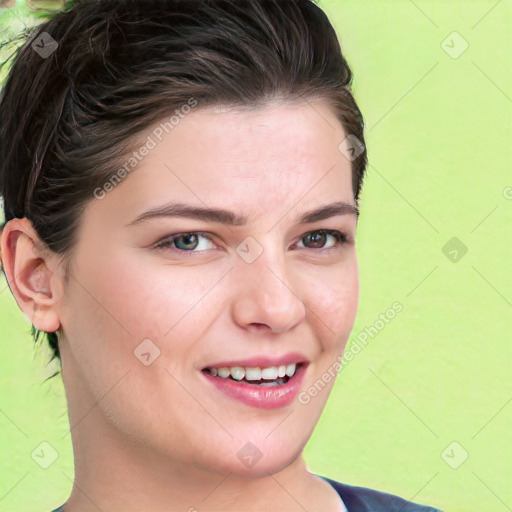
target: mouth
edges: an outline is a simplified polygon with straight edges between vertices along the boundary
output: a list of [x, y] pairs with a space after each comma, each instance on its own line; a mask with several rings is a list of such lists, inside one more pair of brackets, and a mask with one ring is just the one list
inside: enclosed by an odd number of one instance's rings
[[241, 402], [248, 406], [266, 409], [274, 409], [291, 405], [301, 388], [308, 367], [310, 363], [306, 356], [298, 352], [291, 352], [284, 354], [260, 354], [252, 357], [220, 361], [211, 364], [201, 370], [203, 376], [210, 389], [214, 389], [230, 399]]
[[247, 384], [255, 386], [270, 387], [285, 385], [301, 368], [308, 363], [303, 362], [284, 365], [265, 367], [224, 366], [216, 367], [206, 367], [201, 371], [208, 375], [219, 378]]
[[[201, 372], [210, 385], [225, 396], [250, 406], [265, 409], [274, 409], [291, 405], [300, 390], [309, 362], [301, 361], [296, 363], [282, 364], [278, 366], [228, 366], [206, 367]], [[279, 362], [284, 363], [281, 359]]]

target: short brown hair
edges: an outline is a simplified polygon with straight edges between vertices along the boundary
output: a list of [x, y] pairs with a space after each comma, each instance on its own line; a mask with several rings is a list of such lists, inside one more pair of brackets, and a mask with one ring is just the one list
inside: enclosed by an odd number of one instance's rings
[[[200, 107], [223, 105], [259, 108], [276, 96], [288, 99], [328, 99], [347, 134], [357, 137], [363, 150], [352, 162], [354, 196], [357, 203], [367, 163], [362, 116], [351, 92], [352, 73], [343, 55], [334, 29], [323, 11], [312, 0], [164, 0], [78, 0], [66, 11], [39, 26], [17, 54], [4, 87], [0, 107], [0, 170], [6, 222], [14, 218], [28, 218], [43, 242], [54, 252], [67, 256], [74, 245], [81, 215], [87, 203], [94, 198], [93, 193], [114, 175], [123, 157], [134, 145], [141, 131], [194, 98]], [[46, 333], [55, 357], [60, 357], [57, 333]], [[40, 39], [46, 41], [47, 54], [35, 51], [33, 44]], [[40, 332], [32, 327], [36, 342]], [[56, 48], [50, 46], [53, 38]]]

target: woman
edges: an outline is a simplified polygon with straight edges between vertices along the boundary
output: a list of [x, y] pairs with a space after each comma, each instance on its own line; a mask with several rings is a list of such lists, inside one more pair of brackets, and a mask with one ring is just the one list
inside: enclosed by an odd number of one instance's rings
[[[1, 104], [2, 187], [6, 219], [1, 244], [5, 275], [18, 304], [32, 323], [36, 337], [43, 332], [60, 361], [68, 405], [75, 462], [75, 480], [71, 496], [58, 511], [299, 511], [435, 511], [377, 491], [349, 486], [309, 472], [301, 453], [328, 399], [340, 361], [357, 312], [358, 274], [355, 244], [359, 197], [366, 165], [362, 116], [350, 92], [351, 74], [329, 20], [311, 0], [234, 2], [220, 1], [82, 0], [44, 25], [18, 55], [8, 79]], [[308, 392], [319, 379], [327, 384], [315, 396]]]

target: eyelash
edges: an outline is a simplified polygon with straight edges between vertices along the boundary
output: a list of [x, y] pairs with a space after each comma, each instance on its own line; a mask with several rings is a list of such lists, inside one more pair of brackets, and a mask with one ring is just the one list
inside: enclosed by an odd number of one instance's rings
[[[172, 251], [176, 251], [180, 253], [186, 253], [193, 254], [206, 252], [204, 251], [186, 250], [177, 248], [172, 246], [177, 239], [190, 235], [199, 235], [212, 241], [210, 237], [206, 233], [198, 231], [192, 231], [190, 232], [184, 232], [171, 235], [163, 239], [154, 246], [155, 249], [164, 249], [171, 248]], [[336, 239], [336, 247], [320, 248], [309, 248], [305, 247], [305, 249], [309, 249], [313, 251], [330, 252], [339, 248], [348, 242], [348, 237], [343, 233], [337, 230], [325, 229], [321, 229], [308, 232], [302, 236], [299, 240], [300, 241], [310, 235], [318, 233], [319, 234], [324, 234], [332, 236]]]

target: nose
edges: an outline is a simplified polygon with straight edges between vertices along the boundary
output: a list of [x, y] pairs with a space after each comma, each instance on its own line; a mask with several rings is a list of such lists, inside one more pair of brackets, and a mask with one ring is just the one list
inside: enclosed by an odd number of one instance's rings
[[241, 266], [235, 274], [237, 293], [233, 301], [232, 311], [235, 322], [243, 328], [266, 329], [274, 333], [285, 332], [304, 321], [306, 314], [306, 307], [302, 299], [294, 288], [293, 283], [287, 278], [286, 265], [283, 255], [272, 258], [268, 251], [264, 251], [257, 260], [250, 264], [240, 260], [236, 264]]

